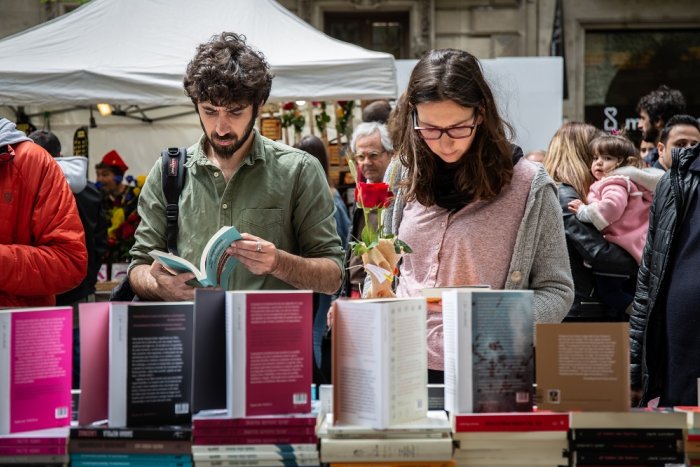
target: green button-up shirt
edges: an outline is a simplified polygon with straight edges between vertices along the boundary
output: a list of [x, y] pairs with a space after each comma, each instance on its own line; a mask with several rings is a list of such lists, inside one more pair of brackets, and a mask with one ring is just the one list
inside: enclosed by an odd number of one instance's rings
[[[269, 140], [255, 131], [252, 148], [237, 171], [227, 183], [222, 171], [209, 160], [204, 151], [204, 136], [187, 151], [185, 183], [179, 199], [178, 240], [178, 254], [199, 267], [201, 254], [209, 238], [223, 226], [233, 225], [242, 233], [249, 233], [274, 243], [277, 248], [302, 257], [332, 259], [342, 272], [343, 252], [334, 219], [334, 203], [322, 168], [318, 160], [304, 152]], [[140, 264], [151, 264], [153, 260], [148, 253], [154, 249], [167, 251], [165, 200], [163, 193], [161, 163], [159, 159], [150, 172], [140, 195], [138, 209], [142, 220], [135, 234], [135, 244], [131, 250], [132, 261], [130, 268]], [[240, 264], [235, 270], [228, 286], [228, 290], [289, 289], [293, 287], [270, 275], [255, 276]]]

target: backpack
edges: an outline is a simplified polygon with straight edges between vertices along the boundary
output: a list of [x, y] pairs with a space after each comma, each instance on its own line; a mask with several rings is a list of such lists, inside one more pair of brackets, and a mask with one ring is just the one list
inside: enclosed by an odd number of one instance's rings
[[[179, 210], [178, 203], [180, 194], [184, 185], [185, 175], [184, 165], [186, 160], [186, 148], [180, 148], [172, 147], [163, 150], [161, 154], [162, 182], [162, 187], [166, 202], [167, 240], [167, 248], [170, 253], [177, 255], [177, 247], [178, 225]], [[138, 299], [131, 286], [127, 275], [125, 275], [120, 282], [111, 292], [109, 301], [130, 301]]]

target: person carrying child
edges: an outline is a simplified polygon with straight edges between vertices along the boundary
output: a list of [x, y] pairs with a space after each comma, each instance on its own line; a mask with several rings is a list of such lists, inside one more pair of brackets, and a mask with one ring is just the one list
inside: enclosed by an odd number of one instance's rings
[[[580, 199], [570, 200], [568, 207], [580, 221], [593, 224], [605, 236], [606, 240], [623, 248], [631, 254], [639, 265], [646, 240], [649, 221], [649, 212], [654, 190], [664, 171], [653, 168], [643, 168], [634, 144], [622, 135], [613, 134], [600, 136], [591, 141], [590, 148], [593, 158], [591, 172], [596, 181], [591, 185], [586, 204]], [[633, 283], [629, 282], [627, 277], [620, 277], [602, 274], [595, 274], [600, 296], [605, 303], [621, 312], [626, 311], [633, 299]]]

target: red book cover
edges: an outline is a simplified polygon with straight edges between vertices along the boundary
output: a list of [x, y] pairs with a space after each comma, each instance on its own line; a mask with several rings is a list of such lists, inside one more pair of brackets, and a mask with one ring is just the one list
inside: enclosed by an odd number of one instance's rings
[[314, 435], [280, 435], [276, 436], [228, 436], [194, 437], [193, 445], [229, 445], [252, 444], [297, 444], [318, 443], [318, 438]]
[[223, 416], [211, 417], [195, 416], [193, 419], [193, 430], [215, 428], [235, 428], [258, 427], [305, 427], [310, 426], [315, 427], [317, 420], [317, 415], [311, 413], [306, 414], [300, 414], [278, 415], [239, 418], [221, 417]]
[[80, 375], [80, 392], [78, 419], [81, 426], [108, 419], [108, 379], [109, 357], [109, 302], [81, 303], [79, 307], [80, 335], [80, 342], [81, 346], [80, 359], [81, 370]]
[[210, 436], [276, 436], [299, 435], [315, 435], [315, 426], [290, 426], [288, 427], [229, 427], [207, 428], [195, 428], [192, 435], [196, 438]]
[[48, 307], [0, 310], [0, 435], [70, 425], [71, 416], [72, 340], [72, 307]]
[[502, 431], [511, 432], [534, 431], [567, 431], [569, 427], [569, 414], [553, 412], [532, 412], [528, 413], [518, 412], [501, 412], [497, 413], [451, 414], [454, 432], [497, 432]]
[[237, 418], [251, 416], [311, 412], [310, 393], [312, 374], [312, 291], [233, 291], [226, 294], [227, 378], [227, 410], [230, 417]]

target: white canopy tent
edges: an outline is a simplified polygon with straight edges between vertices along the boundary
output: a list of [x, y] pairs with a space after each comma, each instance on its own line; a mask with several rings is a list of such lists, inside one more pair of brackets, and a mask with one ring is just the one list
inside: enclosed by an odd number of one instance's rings
[[0, 105], [93, 105], [99, 102], [127, 105], [176, 105], [189, 103], [182, 90], [182, 78], [187, 64], [194, 54], [197, 45], [224, 30], [245, 34], [250, 44], [264, 53], [275, 75], [270, 101], [394, 98], [397, 92], [394, 59], [390, 54], [370, 51], [329, 37], [312, 27], [272, 0], [93, 0], [74, 12], [0, 41]]
[[[93, 0], [73, 12], [0, 41], [0, 106], [24, 106], [29, 114], [48, 112], [51, 128], [63, 142], [64, 154], [69, 154], [75, 128], [89, 123], [88, 107], [102, 102], [138, 110], [129, 112], [134, 119], [143, 116], [156, 119], [172, 114], [185, 113], [182, 117], [144, 125], [141, 121], [115, 117], [102, 118], [96, 113], [97, 128], [91, 128], [89, 150], [92, 167], [108, 150], [117, 149], [130, 167], [131, 175], [147, 173], [163, 147], [191, 145], [202, 134], [190, 100], [183, 94], [182, 81], [187, 64], [195, 54], [197, 45], [226, 30], [244, 34], [249, 44], [263, 52], [275, 76], [269, 101], [370, 99], [397, 97], [395, 59], [389, 54], [371, 51], [331, 38], [304, 22], [273, 0]], [[63, 114], [62, 108], [84, 108]], [[4, 116], [15, 118], [5, 107]], [[163, 110], [160, 106], [180, 106]]]

